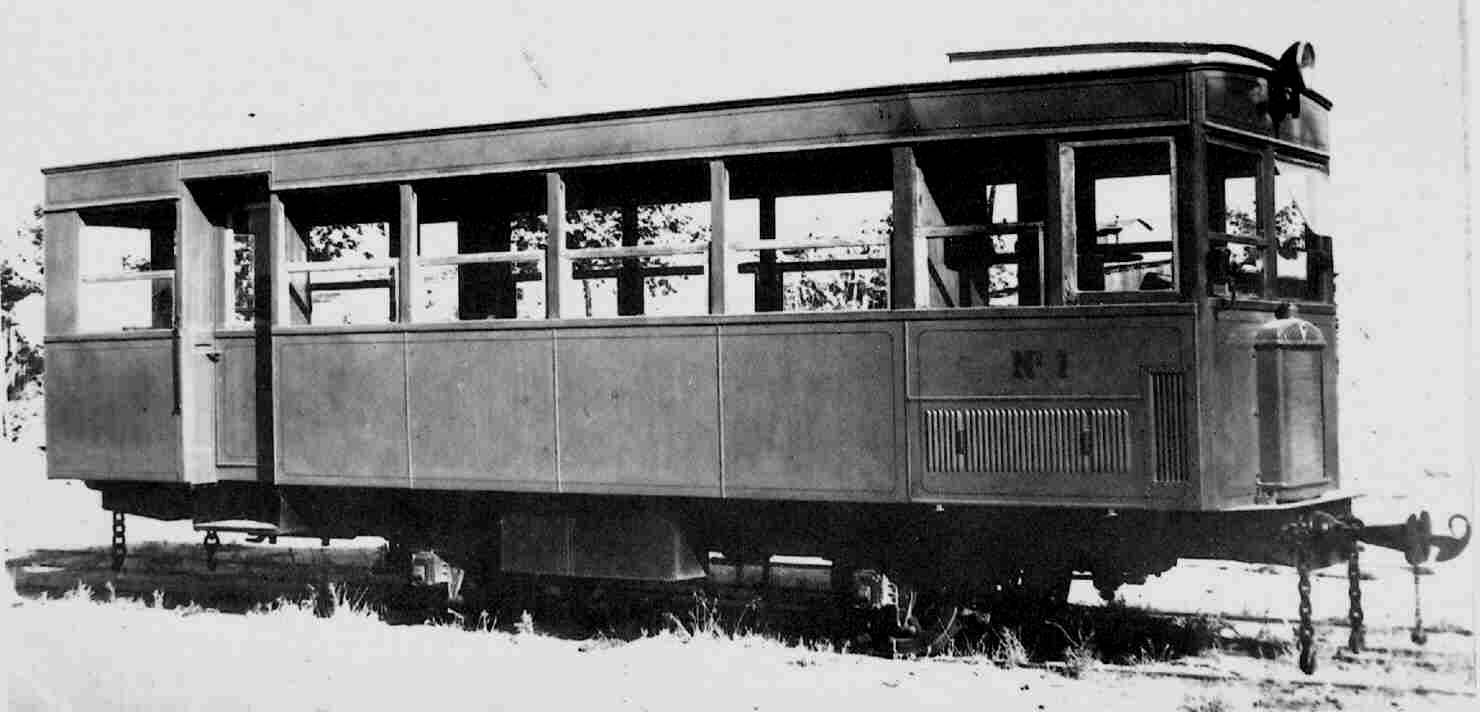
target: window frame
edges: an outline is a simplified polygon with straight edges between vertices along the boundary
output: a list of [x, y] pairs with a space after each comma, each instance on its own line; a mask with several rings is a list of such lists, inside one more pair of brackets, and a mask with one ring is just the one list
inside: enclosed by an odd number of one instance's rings
[[[1182, 255], [1179, 202], [1180, 188], [1178, 178], [1177, 137], [1166, 134], [1103, 139], [1062, 141], [1058, 145], [1060, 251], [1063, 273], [1061, 279], [1064, 303], [1180, 302], [1184, 300], [1181, 263]], [[1136, 145], [1140, 144], [1161, 144], [1166, 146], [1168, 153], [1169, 240], [1172, 248], [1171, 263], [1171, 287], [1165, 289], [1124, 291], [1082, 290], [1079, 285], [1078, 217], [1076, 195], [1077, 171], [1075, 152], [1080, 148]]]
[[[171, 267], [163, 269], [129, 270], [124, 269], [93, 272], [82, 271], [80, 258], [76, 267], [75, 282], [71, 295], [54, 294], [51, 298], [72, 300], [79, 317], [72, 329], [52, 335], [87, 337], [117, 335], [144, 336], [170, 334], [179, 329], [181, 305], [180, 283], [178, 267], [181, 257], [181, 205], [178, 196], [164, 199], [122, 202], [83, 207], [69, 211], [76, 219], [76, 231], [71, 236], [73, 252], [79, 254], [87, 248], [87, 227], [110, 228], [116, 226], [88, 221], [89, 214], [136, 210], [167, 209], [171, 212]], [[81, 314], [86, 300], [85, 291], [89, 285], [149, 282], [152, 294], [157, 283], [166, 282], [170, 295], [170, 313], [164, 324], [155, 324], [155, 305], [151, 303], [151, 323], [147, 326], [138, 325], [99, 329], [81, 327]]]
[[[1239, 298], [1231, 288], [1228, 296], [1209, 293], [1211, 297], [1233, 301], [1268, 301], [1275, 298], [1273, 294], [1274, 283], [1271, 277], [1271, 265], [1275, 257], [1271, 227], [1273, 211], [1270, 201], [1272, 190], [1266, 189], [1266, 183], [1273, 179], [1268, 148], [1210, 136], [1205, 139], [1205, 149], [1216, 147], [1251, 155], [1259, 161], [1255, 173], [1255, 236], [1230, 234], [1213, 228], [1210, 211], [1206, 210], [1200, 218], [1206, 229], [1209, 250], [1213, 248], [1217, 242], [1248, 245], [1259, 248], [1262, 256], [1260, 286], [1260, 296], [1253, 298]], [[1202, 154], [1205, 166], [1203, 173], [1205, 181], [1211, 173], [1205, 167], [1210, 163], [1208, 149]], [[1211, 275], [1206, 275], [1208, 279], [1208, 290], [1213, 289]], [[1199, 267], [1206, 271], [1209, 265], [1204, 264]]]
[[1326, 254], [1324, 266], [1314, 275], [1310, 274], [1310, 263], [1313, 253], [1326, 253], [1307, 245], [1299, 251], [1306, 253], [1308, 293], [1315, 292], [1315, 298], [1282, 296], [1278, 292], [1278, 270], [1277, 237], [1275, 233], [1274, 218], [1279, 197], [1276, 184], [1276, 167], [1280, 162], [1316, 172], [1324, 177], [1329, 190], [1330, 173], [1329, 162], [1270, 146], [1263, 151], [1265, 162], [1260, 176], [1268, 183], [1263, 193], [1269, 196], [1267, 209], [1268, 219], [1263, 228], [1268, 253], [1265, 270], [1265, 299], [1276, 302], [1291, 302], [1303, 304], [1334, 305], [1336, 301], [1334, 285], [1334, 255]]

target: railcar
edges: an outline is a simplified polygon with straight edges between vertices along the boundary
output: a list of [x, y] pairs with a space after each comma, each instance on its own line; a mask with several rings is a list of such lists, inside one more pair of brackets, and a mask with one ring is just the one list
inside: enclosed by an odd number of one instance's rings
[[[1077, 571], [1106, 594], [1196, 556], [1316, 567], [1355, 557], [1357, 539], [1406, 550], [1414, 562], [1458, 554], [1469, 534], [1434, 535], [1426, 515], [1386, 528], [1356, 522], [1337, 462], [1338, 336], [1333, 240], [1323, 232], [1331, 103], [1302, 80], [1303, 44], [1277, 58], [1231, 45], [1137, 44], [956, 54], [984, 70], [968, 79], [176, 154], [45, 170], [48, 476], [86, 481], [115, 515], [116, 566], [124, 562], [123, 514], [194, 521], [214, 547], [219, 530], [248, 529], [262, 536], [384, 537], [407, 550], [429, 550], [483, 579], [503, 573], [672, 581], [705, 577], [711, 551], [742, 562], [783, 554], [823, 556], [839, 571], [873, 570], [920, 586], [1062, 598]], [[1071, 69], [998, 71], [1005, 62], [1152, 51], [1156, 55]]]

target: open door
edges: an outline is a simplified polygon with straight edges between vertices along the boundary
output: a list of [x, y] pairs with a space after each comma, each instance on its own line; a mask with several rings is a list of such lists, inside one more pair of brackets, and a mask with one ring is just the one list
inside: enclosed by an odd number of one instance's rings
[[271, 469], [260, 467], [264, 445], [271, 452], [271, 428], [264, 428], [259, 392], [270, 392], [271, 365], [257, 356], [269, 352], [258, 348], [270, 326], [266, 301], [256, 296], [270, 292], [270, 270], [259, 269], [268, 233], [267, 176], [255, 175], [194, 181], [187, 183], [188, 204], [186, 258], [193, 269], [183, 278], [186, 303], [182, 309], [180, 371], [190, 394], [186, 432], [188, 464], [209, 475], [196, 481], [271, 481]]

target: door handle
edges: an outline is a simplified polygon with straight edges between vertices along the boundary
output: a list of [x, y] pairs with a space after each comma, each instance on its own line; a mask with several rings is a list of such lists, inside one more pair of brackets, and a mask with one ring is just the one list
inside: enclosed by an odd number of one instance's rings
[[196, 352], [205, 357], [213, 363], [219, 363], [222, 356], [222, 352], [208, 344], [196, 344], [195, 347]]

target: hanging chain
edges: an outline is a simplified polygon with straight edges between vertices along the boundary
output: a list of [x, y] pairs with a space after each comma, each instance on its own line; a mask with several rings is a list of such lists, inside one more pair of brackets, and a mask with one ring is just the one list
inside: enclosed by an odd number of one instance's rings
[[206, 566], [208, 570], [214, 572], [217, 568], [217, 556], [220, 546], [220, 540], [219, 535], [215, 530], [211, 530], [206, 533], [203, 544], [205, 553]]
[[1357, 542], [1353, 540], [1348, 560], [1349, 600], [1349, 622], [1350, 628], [1349, 647], [1352, 653], [1361, 653], [1365, 647], [1364, 615], [1362, 607], [1361, 592], [1361, 574], [1359, 558], [1360, 546]]
[[125, 516], [123, 512], [112, 512], [111, 564], [111, 568], [115, 573], [122, 572], [127, 553], [126, 541]]
[[1310, 563], [1308, 549], [1302, 545], [1296, 552], [1296, 565], [1298, 577], [1299, 609], [1299, 625], [1297, 633], [1299, 656], [1299, 667], [1305, 674], [1312, 674], [1316, 668], [1316, 660], [1314, 646], [1314, 633], [1311, 602]]
[[1420, 581], [1420, 566], [1412, 565], [1414, 596], [1414, 626], [1411, 635], [1411, 641], [1417, 645], [1425, 645], [1429, 637], [1423, 627], [1421, 612]]

